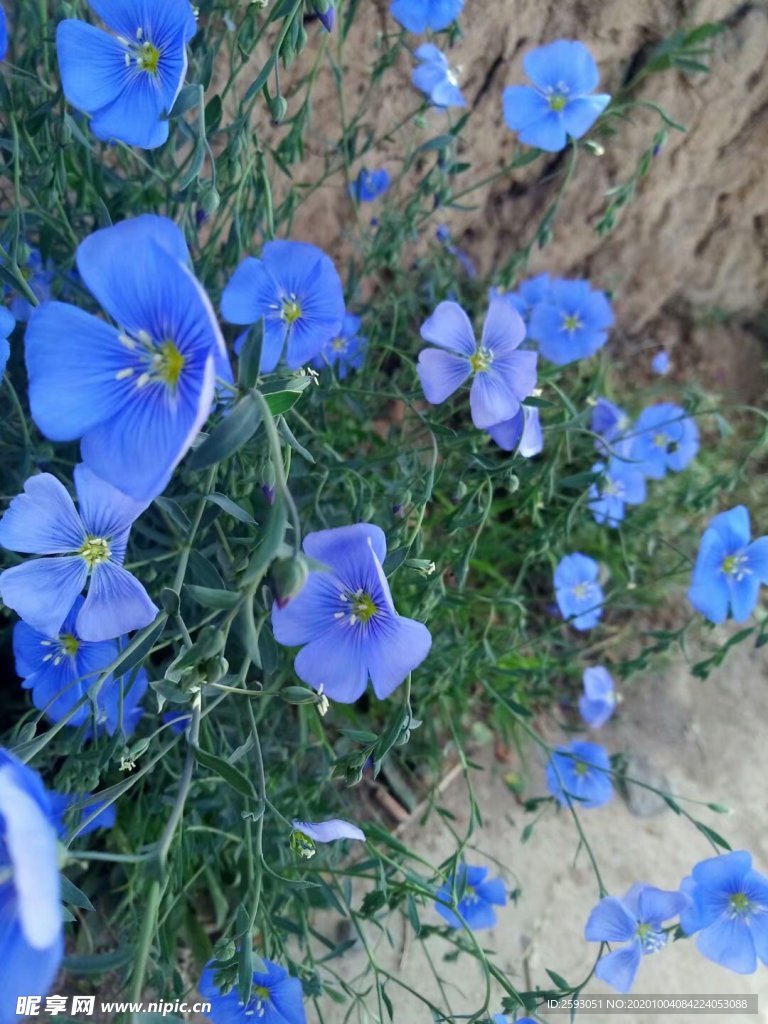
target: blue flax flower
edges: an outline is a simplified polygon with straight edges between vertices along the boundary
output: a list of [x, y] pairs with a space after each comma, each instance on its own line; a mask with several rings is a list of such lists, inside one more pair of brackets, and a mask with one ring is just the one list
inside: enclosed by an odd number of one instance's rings
[[377, 697], [383, 699], [390, 695], [426, 657], [431, 645], [431, 636], [425, 624], [397, 615], [382, 565], [386, 556], [386, 541], [382, 530], [375, 526], [362, 523], [351, 526], [314, 532], [307, 535], [303, 545], [305, 554], [326, 566], [328, 571], [311, 571], [302, 591], [283, 607], [273, 606], [272, 619], [275, 638], [286, 647], [303, 645], [294, 662], [295, 671], [303, 681], [318, 690], [322, 688], [329, 698], [344, 703], [353, 703], [362, 695], [370, 678]]
[[523, 60], [524, 69], [533, 86], [509, 86], [503, 92], [503, 108], [505, 121], [510, 129], [517, 132], [522, 142], [549, 152], [561, 151], [566, 145], [568, 136], [574, 139], [580, 138], [591, 128], [610, 100], [610, 95], [594, 93], [599, 81], [598, 68], [588, 49], [579, 41], [559, 40], [525, 53]]
[[[624, 410], [604, 397], [600, 397], [596, 400], [591, 419], [590, 427], [593, 432], [598, 435], [595, 445], [601, 453], [606, 453], [624, 439], [631, 425], [631, 420]], [[621, 446], [623, 452], [624, 446]]]
[[[456, 874], [438, 890], [435, 908], [452, 928], [464, 928], [464, 921], [471, 930], [490, 928], [496, 924], [497, 916], [493, 906], [506, 906], [507, 898], [504, 883], [500, 878], [485, 880], [488, 873], [488, 867], [476, 867], [460, 864]], [[450, 905], [453, 901], [454, 895], [458, 896], [457, 908], [463, 922]]]
[[201, 995], [211, 1003], [210, 1018], [213, 1024], [249, 1024], [256, 1021], [260, 1024], [306, 1024], [301, 981], [289, 975], [285, 968], [268, 960], [262, 960], [267, 970], [263, 973], [254, 972], [252, 981], [253, 987], [247, 1005], [242, 1002], [235, 987], [231, 989], [223, 995], [216, 983], [215, 972], [212, 961], [205, 967], [198, 987]]
[[601, 728], [612, 716], [618, 703], [613, 680], [609, 672], [603, 666], [594, 666], [586, 669], [583, 674], [583, 694], [579, 699], [579, 710], [584, 721], [593, 729]]
[[521, 316], [526, 324], [529, 324], [532, 311], [539, 304], [547, 300], [551, 283], [550, 274], [544, 273], [530, 278], [523, 282], [513, 291], [506, 292], [498, 288], [490, 288], [489, 299], [498, 296], [511, 305]]
[[646, 500], [646, 482], [644, 473], [638, 464], [619, 457], [612, 457], [607, 464], [599, 463], [592, 466], [593, 473], [601, 474], [601, 479], [590, 486], [588, 505], [596, 522], [615, 527], [624, 519], [626, 505], [640, 505]]
[[553, 364], [562, 365], [593, 355], [607, 342], [608, 330], [615, 320], [610, 303], [602, 291], [592, 289], [588, 281], [559, 279], [551, 282], [547, 296], [532, 309], [528, 331], [529, 337], [538, 343], [541, 354]]
[[423, 44], [415, 50], [414, 55], [420, 63], [412, 70], [412, 84], [428, 96], [432, 104], [438, 108], [465, 107], [466, 102], [459, 86], [458, 76], [442, 52], [432, 44]]
[[388, 172], [384, 167], [370, 171], [362, 169], [353, 183], [349, 187], [350, 193], [357, 202], [370, 202], [375, 200], [385, 193], [390, 188], [390, 177]]
[[15, 328], [15, 320], [13, 316], [7, 309], [0, 307], [0, 378], [4, 374], [7, 363], [10, 357], [10, 347], [9, 338]]
[[7, 54], [8, 46], [8, 37], [6, 16], [3, 8], [0, 4], [0, 61], [4, 60]]
[[84, 282], [119, 328], [66, 303], [45, 302], [33, 312], [26, 334], [26, 353], [32, 417], [45, 435], [57, 442], [82, 438], [82, 460], [100, 477], [137, 499], [151, 499], [162, 491], [210, 412], [214, 397], [216, 368], [226, 361], [226, 349], [210, 302], [188, 267], [189, 256], [182, 232], [167, 218], [144, 215], [95, 232], [78, 246], [77, 263]]
[[686, 416], [683, 409], [671, 403], [661, 403], [646, 408], [637, 419], [633, 433], [631, 454], [646, 476], [653, 479], [662, 479], [669, 470], [679, 472], [686, 468], [699, 450], [699, 432], [695, 420]]
[[547, 788], [560, 805], [567, 806], [571, 800], [575, 805], [589, 809], [598, 807], [610, 801], [613, 795], [610, 760], [605, 750], [597, 744], [584, 741], [574, 741], [568, 745], [560, 746], [552, 753], [546, 769]]
[[2, 927], [0, 931], [0, 960], [3, 982], [0, 988], [0, 1023], [9, 1024], [20, 1019], [16, 1014], [16, 1001], [19, 996], [45, 996], [54, 980], [63, 955], [63, 945], [56, 830], [49, 798], [38, 774], [20, 762], [6, 750], [0, 749], [0, 907], [2, 911]]
[[652, 357], [651, 366], [653, 372], [659, 375], [665, 375], [669, 372], [670, 366], [670, 361], [668, 353], [664, 350], [662, 350]]
[[418, 373], [425, 396], [431, 404], [441, 404], [471, 376], [470, 403], [473, 422], [480, 430], [512, 419], [519, 412], [523, 399], [529, 396], [536, 386], [537, 353], [518, 350], [525, 336], [525, 328], [520, 315], [504, 302], [497, 299], [491, 301], [485, 320], [481, 342], [477, 345], [472, 325], [462, 307], [454, 302], [442, 302], [421, 328], [421, 338], [441, 347], [423, 349], [419, 354]]
[[161, 714], [161, 721], [169, 728], [171, 732], [177, 735], [183, 734], [186, 730], [191, 722], [192, 718], [191, 712], [177, 710], [173, 711], [166, 711]]
[[79, 727], [95, 721], [97, 730], [103, 728], [111, 737], [121, 725], [126, 736], [133, 734], [142, 713], [139, 704], [148, 686], [146, 671], [141, 669], [135, 678], [115, 679], [111, 674], [105, 678], [90, 702], [86, 701], [73, 712], [75, 706], [97, 682], [99, 674], [117, 659], [121, 647], [115, 639], [92, 641], [82, 640], [77, 631], [77, 621], [84, 603], [83, 597], [78, 597], [57, 634], [50, 635], [39, 631], [22, 621], [15, 623], [13, 638], [16, 671], [23, 680], [23, 688], [31, 690], [34, 706], [45, 713], [51, 722], [57, 722], [73, 711], [67, 722], [70, 726]]
[[345, 839], [361, 841], [365, 841], [365, 835], [359, 827], [342, 819], [332, 819], [320, 822], [308, 822], [295, 819], [291, 822], [293, 830], [290, 839], [291, 848], [302, 857], [310, 858], [314, 855], [316, 843], [325, 844]]
[[598, 942], [623, 943], [622, 948], [613, 950], [599, 959], [595, 968], [596, 976], [618, 991], [624, 993], [630, 992], [644, 955], [655, 953], [667, 944], [667, 935], [663, 925], [685, 910], [689, 901], [682, 893], [666, 891], [637, 882], [622, 898], [604, 897], [592, 911], [585, 926], [585, 940]]
[[538, 408], [526, 405], [522, 405], [515, 416], [511, 419], [488, 427], [488, 433], [497, 445], [506, 451], [515, 451], [524, 458], [530, 458], [539, 454], [543, 449], [543, 439]]
[[335, 9], [334, 4], [335, 0], [309, 0], [309, 6], [318, 18], [327, 32], [332, 32], [335, 22]]
[[464, 5], [464, 0], [393, 0], [390, 8], [390, 12], [394, 19], [407, 30], [415, 34], [422, 34], [428, 30], [439, 31], [447, 28], [459, 17]]
[[[44, 261], [39, 249], [33, 248], [29, 252], [25, 262], [21, 270], [28, 287], [40, 303], [50, 299], [55, 274], [50, 260]], [[17, 321], [26, 322], [35, 308], [22, 293], [14, 293], [10, 305], [10, 311]]]
[[264, 332], [261, 360], [261, 372], [269, 372], [275, 369], [285, 348], [287, 367], [296, 369], [309, 363], [321, 352], [325, 343], [340, 332], [345, 314], [343, 287], [332, 261], [322, 250], [312, 244], [287, 240], [267, 242], [262, 249], [261, 258], [247, 257], [235, 271], [223, 292], [221, 306], [224, 318], [233, 324], [250, 325], [263, 318]]
[[681, 928], [687, 935], [697, 934], [696, 947], [705, 957], [736, 973], [747, 974], [756, 971], [758, 959], [768, 967], [768, 877], [752, 869], [752, 856], [747, 851], [735, 851], [699, 862], [693, 869], [692, 875], [682, 881], [681, 889], [691, 902], [680, 918]]
[[730, 612], [737, 623], [746, 620], [754, 609], [757, 602], [760, 585], [768, 582], [768, 536], [751, 541], [749, 512], [743, 505], [713, 517], [703, 535], [688, 594], [692, 606], [712, 622], [718, 624], [724, 622]]
[[79, 514], [65, 487], [47, 472], [27, 479], [23, 493], [14, 498], [0, 522], [0, 544], [10, 550], [43, 556], [0, 572], [0, 596], [29, 626], [51, 638], [58, 636], [79, 594], [88, 585], [87, 597], [77, 613], [75, 625], [79, 638], [92, 641], [109, 640], [150, 624], [158, 611], [137, 579], [123, 567], [131, 525], [147, 505], [135, 501], [96, 476], [88, 467], [81, 464], [73, 470], [79, 505]]
[[116, 803], [96, 802], [85, 803], [89, 798], [89, 794], [69, 794], [49, 792], [53, 818], [59, 839], [65, 840], [73, 833], [79, 837], [83, 837], [95, 831], [114, 827], [116, 820]]
[[554, 577], [557, 604], [563, 617], [577, 630], [586, 630], [595, 626], [601, 617], [604, 597], [599, 581], [599, 564], [595, 561], [579, 552], [562, 557], [555, 570]]
[[91, 129], [98, 138], [105, 141], [116, 139], [129, 145], [149, 149], [162, 145], [169, 136], [169, 121], [165, 115], [170, 112], [183, 83], [187, 67], [186, 43], [196, 33], [196, 20], [189, 0], [89, 0], [89, 6], [111, 31], [104, 31], [79, 20], [66, 18], [57, 27], [57, 46], [63, 91], [69, 104], [90, 116]]
[[359, 370], [364, 361], [367, 344], [367, 338], [358, 333], [361, 326], [361, 318], [351, 313], [345, 313], [341, 328], [338, 334], [326, 341], [319, 356], [312, 361], [312, 366], [319, 370], [325, 366], [336, 367], [337, 375], [340, 380], [345, 380], [350, 370]]

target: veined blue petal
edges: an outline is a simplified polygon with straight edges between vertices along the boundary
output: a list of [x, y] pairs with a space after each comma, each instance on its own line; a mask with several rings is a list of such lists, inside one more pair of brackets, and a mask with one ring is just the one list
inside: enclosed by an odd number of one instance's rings
[[539, 123], [551, 113], [551, 109], [545, 97], [537, 90], [527, 86], [513, 85], [504, 89], [503, 96], [503, 113], [506, 124], [512, 131], [518, 131]]
[[159, 610], [150, 599], [142, 584], [130, 573], [121, 566], [112, 562], [105, 562], [94, 568], [85, 602], [78, 615], [77, 622], [77, 632], [84, 640], [95, 641], [109, 640], [149, 625], [155, 618]]
[[752, 858], [750, 852], [741, 850], [732, 852], [709, 858], [698, 863], [693, 869], [692, 876], [696, 884], [706, 889], [736, 892], [740, 890], [745, 875], [752, 870]]
[[281, 608], [275, 601], [272, 610], [272, 624], [274, 636], [278, 643], [290, 647], [303, 645], [323, 635], [328, 629], [338, 605], [339, 597], [339, 585], [332, 573], [311, 572], [301, 591], [290, 601]]
[[525, 337], [526, 333], [525, 323], [519, 313], [507, 302], [502, 298], [493, 298], [490, 303], [484, 323], [481, 346], [491, 351], [495, 358], [505, 358], [517, 349]]
[[66, 18], [58, 24], [56, 35], [58, 58], [63, 90], [67, 101], [82, 112], [91, 113], [116, 102], [126, 88], [134, 71], [125, 64], [126, 48], [111, 35], [82, 21]]
[[88, 0], [89, 6], [103, 22], [117, 33], [131, 40], [137, 38], [137, 29], [142, 28], [142, 37], [156, 42], [158, 37], [163, 38], [167, 35], [183, 30], [186, 38], [191, 38], [196, 32], [196, 22], [193, 9], [188, 0], [162, 0], [162, 3], [153, 2], [148, 4], [145, 0]]
[[128, 533], [133, 523], [149, 505], [148, 500], [138, 501], [130, 497], [98, 476], [86, 465], [80, 464], [74, 468], [74, 479], [82, 521], [91, 536], [114, 539], [111, 547], [113, 559], [122, 563]]
[[[470, 404], [473, 423], [479, 429], [484, 429], [513, 418], [521, 409], [521, 401], [509, 385], [508, 381], [498, 370], [494, 363], [488, 371], [479, 372], [474, 375], [470, 391]], [[535, 355], [535, 353], [514, 353], [514, 355]]]
[[603, 956], [598, 962], [595, 968], [595, 975], [607, 984], [622, 993], [628, 993], [631, 989], [642, 959], [642, 951], [638, 942], [633, 942], [632, 944]]
[[387, 552], [385, 535], [379, 526], [367, 523], [359, 523], [349, 526], [312, 532], [306, 535], [303, 544], [303, 549], [307, 555], [331, 567], [344, 577], [351, 577], [360, 563], [361, 557], [366, 558], [369, 547], [380, 563], [384, 562]]
[[[298, 978], [288, 976], [287, 971], [284, 977], [272, 982], [269, 987], [270, 1000], [280, 1017], [275, 1016], [274, 1024], [306, 1024], [306, 1016], [303, 1003], [303, 991], [301, 983]], [[263, 1024], [271, 1024], [265, 1016]], [[254, 983], [258, 985], [258, 979]]]
[[678, 891], [670, 891], [662, 890], [652, 886], [643, 886], [638, 894], [639, 919], [643, 922], [659, 926], [665, 922], [678, 916], [687, 906], [689, 901], [687, 897]]
[[0, 545], [17, 552], [35, 554], [62, 554], [78, 550], [85, 539], [85, 531], [69, 494], [64, 486], [52, 474], [44, 473], [30, 477], [25, 483], [23, 492], [14, 498], [0, 521]]
[[630, 941], [634, 936], [636, 929], [636, 921], [623, 902], [615, 897], [605, 897], [594, 907], [590, 914], [585, 927], [584, 937], [587, 941], [608, 942], [614, 943]]
[[741, 505], [714, 516], [707, 525], [707, 530], [714, 530], [721, 540], [725, 554], [734, 554], [749, 544], [751, 539], [751, 532], [749, 511], [745, 506]]
[[377, 698], [383, 700], [404, 682], [409, 672], [416, 668], [428, 655], [433, 640], [425, 624], [404, 617], [396, 616], [390, 629], [380, 635], [374, 642], [372, 637], [368, 649], [368, 662], [371, 679]]
[[604, 94], [580, 97], [568, 102], [562, 113], [564, 128], [573, 139], [580, 139], [593, 125], [597, 119], [610, 102], [611, 96]]
[[327, 843], [343, 839], [350, 839], [365, 841], [365, 835], [359, 827], [341, 819], [332, 819], [320, 822], [307, 822], [293, 819], [291, 823], [293, 828], [319, 843]]
[[510, 419], [490, 426], [487, 431], [497, 445], [506, 451], [514, 451], [523, 435], [524, 414], [522, 406], [516, 415]]
[[567, 136], [561, 113], [550, 109], [545, 117], [538, 121], [529, 123], [518, 131], [520, 141], [548, 152], [558, 152], [565, 148], [567, 141]]
[[740, 579], [734, 578], [730, 580], [730, 600], [732, 616], [735, 622], [740, 623], [746, 620], [753, 612], [757, 603], [760, 585], [760, 581], [754, 575], [746, 574]]
[[428, 9], [426, 3], [414, 3], [414, 0], [393, 0], [390, 9], [391, 16], [406, 30], [415, 34], [420, 34], [426, 32], [428, 20]]
[[561, 86], [565, 86], [569, 94], [577, 96], [592, 92], [599, 82], [599, 72], [594, 59], [585, 45], [579, 41], [569, 40], [559, 40], [526, 52], [523, 59], [523, 65], [526, 73], [538, 88], [559, 91]]
[[25, 348], [32, 416], [41, 431], [52, 440], [60, 441], [76, 439], [118, 411], [127, 399], [130, 384], [117, 376], [129, 363], [129, 354], [120, 343], [118, 331], [107, 323], [73, 306], [58, 302], [45, 302], [33, 311], [26, 331]]
[[440, 404], [453, 394], [470, 376], [471, 368], [469, 361], [464, 356], [432, 348], [425, 348], [419, 354], [417, 370], [425, 397], [432, 404]]
[[716, 624], [723, 623], [727, 619], [730, 596], [730, 592], [725, 576], [721, 573], [719, 577], [704, 581], [699, 584], [693, 583], [688, 592], [688, 599], [693, 607], [710, 621]]
[[57, 635], [70, 609], [85, 585], [87, 574], [87, 565], [81, 556], [53, 556], [31, 560], [0, 573], [0, 596], [5, 604], [16, 612], [32, 627], [49, 636]]
[[328, 631], [302, 648], [295, 658], [294, 666], [298, 677], [318, 691], [322, 685], [325, 694], [332, 700], [342, 703], [354, 703], [365, 691], [368, 680], [368, 667], [365, 653], [357, 642], [353, 630], [340, 627]]
[[241, 325], [249, 325], [265, 315], [271, 305], [278, 302], [276, 281], [266, 269], [262, 260], [247, 256], [236, 269], [222, 292], [221, 309], [224, 319], [231, 323]]
[[444, 349], [470, 357], [476, 352], [476, 345], [474, 332], [468, 316], [459, 304], [451, 301], [444, 301], [439, 304], [431, 315], [423, 324], [419, 332], [423, 339]]
[[147, 81], [149, 75], [142, 73], [133, 76], [128, 82], [124, 91], [110, 104], [95, 111], [89, 124], [94, 136], [105, 142], [121, 141], [130, 146], [149, 150], [163, 145], [168, 139], [170, 121], [161, 118], [166, 106], [162, 90], [155, 82]]
[[696, 946], [702, 955], [728, 969], [741, 974], [751, 974], [757, 969], [757, 959], [754, 941], [747, 925], [743, 918], [724, 915], [703, 930], [697, 935]]

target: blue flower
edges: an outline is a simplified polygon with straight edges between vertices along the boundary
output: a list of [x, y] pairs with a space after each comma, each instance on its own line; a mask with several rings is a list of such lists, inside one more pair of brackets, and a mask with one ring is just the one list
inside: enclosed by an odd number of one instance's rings
[[390, 695], [426, 657], [431, 645], [431, 636], [425, 624], [397, 615], [382, 565], [386, 556], [386, 540], [381, 528], [361, 522], [355, 525], [309, 533], [303, 545], [306, 555], [328, 567], [328, 571], [312, 571], [300, 593], [282, 608], [273, 605], [272, 620], [276, 641], [287, 646], [307, 645], [296, 655], [294, 666], [298, 677], [317, 690], [323, 689], [329, 698], [344, 703], [352, 703], [362, 695], [370, 678], [377, 697], [383, 699]]
[[129, 145], [149, 149], [162, 145], [169, 136], [169, 121], [165, 115], [171, 111], [185, 78], [187, 66], [186, 42], [196, 33], [196, 20], [189, 0], [89, 0], [90, 7], [111, 31], [104, 31], [79, 20], [65, 19], [57, 27], [57, 48], [63, 90], [68, 103], [90, 116], [91, 129], [98, 138], [105, 141], [116, 139]]
[[600, 728], [613, 716], [617, 703], [617, 698], [612, 677], [604, 667], [600, 666], [586, 668], [583, 674], [583, 686], [584, 692], [579, 701], [579, 708], [582, 718], [591, 728], [596, 729]]
[[525, 336], [525, 327], [519, 315], [504, 302], [497, 299], [491, 302], [485, 320], [481, 342], [477, 345], [472, 325], [462, 307], [454, 302], [442, 302], [421, 328], [421, 338], [441, 347], [423, 349], [419, 354], [418, 373], [426, 399], [433, 404], [441, 404], [471, 376], [470, 404], [473, 422], [477, 428], [483, 429], [514, 418], [521, 408], [522, 400], [530, 395], [536, 386], [537, 353], [517, 350]]
[[[93, 642], [82, 639], [77, 631], [77, 623], [84, 601], [78, 596], [58, 633], [51, 635], [35, 630], [25, 622], [17, 622], [14, 628], [13, 641], [17, 674], [24, 680], [23, 687], [31, 690], [34, 706], [45, 713], [51, 722], [57, 722], [64, 718], [95, 684], [100, 673], [116, 660], [120, 650], [118, 642], [113, 639]], [[148, 687], [147, 673], [142, 668], [133, 680], [128, 677], [117, 679], [108, 674], [90, 702], [86, 700], [67, 720], [67, 725], [79, 727], [95, 721], [97, 729], [102, 726], [110, 736], [121, 726], [126, 737], [134, 732], [142, 713], [139, 703]], [[93, 731], [90, 727], [86, 734], [91, 735]]]
[[599, 564], [595, 561], [579, 552], [562, 557], [555, 570], [554, 579], [557, 603], [562, 615], [576, 630], [586, 630], [595, 626], [601, 617], [604, 597], [599, 581]]
[[[66, 840], [72, 832], [78, 837], [83, 837], [97, 830], [114, 828], [116, 820], [116, 808], [115, 803], [89, 801], [89, 794], [67, 794], [56, 792], [49, 792], [53, 819], [59, 838]], [[67, 820], [71, 809], [78, 812], [69, 824]]]
[[302, 857], [310, 858], [315, 854], [315, 843], [325, 844], [345, 839], [350, 840], [365, 841], [365, 835], [359, 827], [342, 819], [334, 819], [313, 823], [294, 819], [291, 823], [293, 830], [290, 839], [291, 848]]
[[746, 620], [756, 607], [760, 585], [768, 582], [768, 536], [751, 541], [749, 512], [743, 505], [714, 516], [703, 534], [688, 596], [693, 607], [712, 622], [718, 624], [724, 622], [730, 612], [737, 623]]
[[393, 0], [390, 8], [390, 12], [394, 19], [407, 30], [415, 34], [422, 34], [428, 30], [439, 31], [447, 28], [459, 17], [464, 5], [464, 0]]
[[608, 802], [613, 796], [610, 760], [605, 750], [599, 745], [584, 741], [574, 741], [568, 745], [560, 746], [552, 753], [546, 769], [546, 778], [549, 791], [561, 805], [567, 806], [571, 800], [578, 806], [589, 809], [598, 807]]
[[9, 338], [15, 328], [16, 322], [13, 316], [7, 309], [0, 307], [0, 378], [4, 374], [7, 363], [10, 357], [10, 347]]
[[468, 254], [455, 245], [452, 241], [449, 227], [444, 224], [437, 227], [435, 234], [437, 239], [445, 248], [459, 263], [469, 278], [476, 278], [476, 270], [471, 258]]
[[530, 321], [530, 317], [534, 307], [548, 299], [551, 282], [550, 274], [544, 273], [528, 279], [520, 284], [516, 290], [507, 292], [497, 288], [490, 289], [489, 298], [500, 297], [510, 304], [520, 315], [527, 325]]
[[532, 309], [528, 331], [529, 337], [537, 342], [542, 355], [556, 365], [563, 365], [593, 355], [607, 342], [608, 328], [615, 322], [611, 306], [604, 292], [591, 289], [588, 281], [559, 279], [552, 282], [546, 297]]
[[0, 991], [0, 1020], [4, 1024], [17, 1021], [16, 1002], [18, 996], [45, 996], [54, 980], [63, 955], [63, 945], [56, 830], [49, 799], [38, 774], [20, 762], [6, 750], [0, 749], [0, 906], [2, 910], [2, 928], [0, 932], [0, 959], [3, 981]]
[[680, 888], [690, 901], [690, 906], [679, 916], [682, 929], [688, 936], [697, 933], [696, 947], [705, 957], [736, 973], [747, 974], [756, 971], [758, 958], [768, 967], [768, 877], [752, 869], [752, 857], [747, 851], [735, 851], [699, 862], [693, 869], [692, 875], [683, 881]]
[[137, 499], [151, 499], [162, 491], [210, 412], [214, 397], [216, 368], [226, 361], [226, 350], [210, 301], [187, 267], [189, 256], [182, 232], [169, 220], [147, 214], [95, 232], [78, 246], [77, 264], [86, 285], [119, 327], [70, 305], [47, 301], [33, 312], [26, 334], [26, 355], [32, 416], [44, 435], [55, 441], [82, 439], [82, 460], [100, 477]]
[[589, 916], [585, 929], [585, 940], [590, 941], [626, 944], [599, 959], [595, 968], [595, 975], [618, 991], [624, 993], [630, 992], [643, 957], [661, 949], [667, 944], [667, 934], [663, 927], [664, 923], [678, 916], [688, 905], [688, 899], [682, 893], [666, 891], [637, 882], [622, 898], [608, 897], [601, 899]]
[[423, 44], [415, 50], [414, 55], [421, 63], [412, 71], [412, 82], [415, 87], [426, 94], [433, 105], [439, 108], [465, 107], [466, 103], [459, 86], [457, 74], [451, 67], [443, 53], [432, 44]]
[[[29, 252], [23, 267], [22, 272], [29, 288], [37, 299], [38, 303], [46, 301], [51, 298], [51, 286], [55, 277], [51, 261], [44, 262], [39, 249], [33, 248]], [[25, 296], [14, 292], [10, 307], [10, 311], [17, 321], [26, 322], [35, 308]]]
[[591, 128], [611, 99], [607, 94], [593, 94], [598, 84], [599, 74], [596, 64], [588, 49], [579, 41], [559, 40], [525, 53], [523, 61], [525, 71], [534, 86], [509, 86], [503, 92], [503, 108], [505, 121], [510, 129], [517, 132], [522, 142], [549, 152], [561, 151], [566, 145], [568, 136], [574, 139], [580, 138]]
[[327, 32], [331, 32], [335, 23], [335, 11], [334, 4], [335, 0], [310, 0], [309, 4]]
[[522, 405], [515, 416], [511, 419], [489, 427], [488, 432], [492, 439], [505, 451], [512, 451], [516, 449], [518, 454], [525, 458], [530, 458], [540, 453], [543, 449], [543, 437], [541, 428], [538, 408], [526, 405]]
[[7, 24], [5, 12], [2, 6], [0, 4], [0, 61], [4, 60], [7, 54], [8, 46], [8, 41]]
[[[507, 900], [504, 882], [499, 878], [487, 880], [488, 867], [476, 867], [460, 864], [456, 874], [447, 881], [437, 892], [436, 910], [452, 928], [463, 928], [465, 923], [472, 931], [492, 927], [496, 924], [497, 916], [493, 906], [506, 906]], [[457, 910], [463, 921], [451, 907], [455, 897], [458, 897]]]
[[622, 441], [629, 430], [632, 421], [624, 410], [604, 397], [600, 397], [596, 400], [591, 419], [590, 428], [602, 440], [597, 440], [595, 445], [599, 451], [605, 453], [618, 442]]
[[670, 403], [662, 403], [646, 408], [637, 419], [633, 433], [631, 455], [648, 478], [662, 479], [669, 470], [680, 472], [692, 461], [699, 449], [699, 433], [695, 420], [687, 416], [682, 408]]
[[175, 711], [166, 711], [161, 714], [161, 721], [170, 728], [170, 732], [180, 735], [185, 732], [192, 719], [192, 713], [177, 710]]
[[265, 243], [260, 258], [247, 257], [236, 270], [223, 292], [221, 306], [224, 318], [233, 324], [248, 325], [264, 318], [264, 334], [261, 361], [261, 372], [269, 372], [275, 369], [285, 347], [287, 367], [296, 369], [309, 363], [318, 355], [327, 341], [339, 334], [345, 313], [343, 287], [332, 261], [322, 250], [312, 244], [294, 241], [280, 240]]
[[210, 1018], [213, 1024], [250, 1024], [254, 1021], [264, 1024], [306, 1024], [302, 987], [298, 979], [290, 976], [284, 968], [268, 960], [263, 960], [266, 972], [253, 974], [251, 995], [247, 1005], [243, 1003], [234, 987], [224, 995], [217, 986], [213, 960], [206, 965], [198, 987], [201, 995], [211, 1003]]
[[361, 326], [361, 318], [353, 314], [345, 313], [341, 328], [338, 334], [326, 341], [319, 356], [312, 361], [312, 366], [319, 370], [325, 366], [336, 367], [338, 379], [345, 380], [350, 370], [359, 370], [364, 361], [367, 344], [367, 338], [358, 334]]
[[665, 375], [669, 372], [670, 366], [669, 354], [663, 350], [659, 352], [652, 358], [651, 365], [653, 372], [660, 375]]
[[626, 504], [635, 505], [642, 504], [646, 498], [646, 482], [644, 474], [638, 464], [620, 457], [612, 457], [607, 465], [599, 463], [592, 466], [593, 473], [601, 474], [601, 480], [591, 485], [589, 491], [589, 507], [597, 523], [616, 527], [624, 519]]
[[390, 176], [385, 167], [371, 171], [362, 168], [357, 178], [349, 187], [350, 193], [357, 202], [368, 202], [376, 200], [390, 188]]
[[79, 505], [79, 514], [63, 484], [47, 472], [27, 479], [23, 493], [12, 500], [0, 523], [0, 545], [14, 551], [44, 556], [0, 572], [0, 597], [32, 627], [50, 638], [57, 637], [79, 595], [89, 583], [87, 597], [77, 613], [75, 624], [78, 637], [91, 641], [109, 640], [150, 624], [158, 611], [137, 579], [122, 567], [131, 526], [147, 505], [136, 502], [96, 476], [87, 466], [80, 464], [73, 470]]

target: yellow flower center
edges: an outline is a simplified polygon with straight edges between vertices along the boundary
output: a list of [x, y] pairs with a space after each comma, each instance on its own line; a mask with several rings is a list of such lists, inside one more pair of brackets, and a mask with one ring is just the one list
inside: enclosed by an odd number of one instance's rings
[[186, 361], [183, 355], [172, 341], [166, 340], [159, 347], [152, 359], [154, 372], [158, 378], [169, 387], [175, 390], [179, 380]]
[[653, 441], [654, 445], [659, 448], [665, 448], [668, 446], [669, 440], [666, 434], [662, 433], [658, 433], [654, 436]]
[[346, 339], [339, 337], [332, 340], [331, 347], [334, 351], [339, 352], [344, 352], [347, 346]]
[[554, 93], [548, 97], [548, 103], [551, 110], [558, 112], [563, 110], [567, 103], [567, 97], [560, 93]]
[[576, 775], [581, 776], [586, 776], [589, 770], [588, 765], [584, 762], [580, 761], [576, 761], [574, 765], [574, 770]]
[[471, 367], [473, 372], [477, 373], [486, 371], [490, 365], [492, 360], [491, 354], [487, 350], [480, 348], [469, 359]]
[[300, 304], [294, 297], [283, 299], [282, 306], [281, 317], [286, 323], [290, 325], [296, 322], [302, 316], [302, 312]]
[[86, 562], [90, 570], [98, 565], [110, 559], [111, 553], [107, 538], [99, 537], [88, 537], [78, 552], [78, 553]]
[[352, 613], [356, 619], [363, 623], [367, 623], [370, 619], [376, 615], [377, 611], [376, 606], [369, 594], [362, 594], [354, 598], [352, 602]]
[[751, 910], [751, 902], [747, 896], [743, 893], [735, 893], [730, 898], [730, 905], [735, 914], [745, 915]]
[[63, 634], [59, 636], [59, 641], [62, 652], [68, 656], [73, 657], [76, 655], [79, 649], [80, 642], [78, 638], [70, 634]]
[[572, 333], [582, 328], [584, 324], [577, 315], [573, 314], [571, 315], [565, 315], [563, 321], [563, 329], [568, 332]]
[[160, 50], [151, 43], [147, 41], [139, 46], [136, 53], [136, 57], [139, 68], [154, 75], [158, 74], [158, 67], [161, 55]]

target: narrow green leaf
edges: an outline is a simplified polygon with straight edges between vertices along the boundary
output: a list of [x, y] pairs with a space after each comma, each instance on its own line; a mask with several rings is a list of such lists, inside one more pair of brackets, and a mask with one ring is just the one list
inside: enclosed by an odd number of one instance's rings
[[261, 422], [261, 411], [251, 395], [246, 395], [237, 404], [228, 416], [223, 419], [201, 445], [193, 451], [188, 460], [189, 468], [195, 470], [203, 469], [229, 458], [248, 442], [255, 433]]
[[196, 747], [195, 754], [196, 758], [199, 763], [217, 775], [232, 788], [249, 800], [258, 802], [257, 794], [251, 781], [241, 772], [222, 758]]

